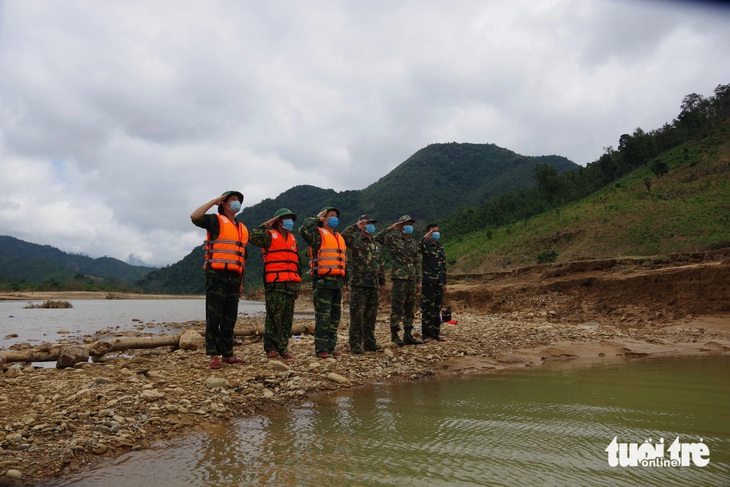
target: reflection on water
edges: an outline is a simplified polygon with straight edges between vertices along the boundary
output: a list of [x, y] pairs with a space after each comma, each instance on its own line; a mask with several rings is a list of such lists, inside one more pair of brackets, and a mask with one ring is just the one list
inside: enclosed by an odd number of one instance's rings
[[[149, 450], [130, 453], [113, 463], [53, 485], [170, 485], [656, 485], [727, 485], [730, 474], [730, 356], [707, 358], [657, 359], [572, 369], [539, 369], [483, 376], [394, 385], [381, 385], [323, 398], [261, 416], [240, 419], [206, 434], [200, 434]], [[624, 443], [663, 438], [668, 446], [678, 435], [683, 442], [703, 440], [712, 453], [708, 467], [610, 468], [605, 450], [615, 435]]]

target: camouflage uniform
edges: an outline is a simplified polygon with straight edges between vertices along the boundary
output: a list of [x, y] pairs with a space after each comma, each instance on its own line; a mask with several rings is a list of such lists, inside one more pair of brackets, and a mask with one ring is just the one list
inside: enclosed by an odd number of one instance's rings
[[348, 259], [347, 276], [351, 287], [350, 296], [350, 314], [349, 345], [351, 351], [377, 350], [377, 345], [375, 337], [375, 325], [377, 316], [379, 297], [379, 288], [385, 285], [385, 269], [380, 245], [369, 237], [364, 237], [355, 223], [343, 231], [342, 235], [351, 254]]
[[[282, 282], [264, 282], [266, 309], [266, 313], [263, 346], [266, 352], [273, 350], [281, 354], [287, 352], [288, 344], [291, 334], [295, 303], [300, 290], [300, 282], [284, 281]], [[272, 236], [264, 223], [251, 232], [249, 243], [267, 250], [271, 246]]]
[[440, 312], [443, 300], [443, 292], [446, 285], [446, 260], [444, 247], [438, 241], [431, 238], [422, 238], [419, 244], [419, 252], [422, 257], [422, 290], [421, 301], [422, 323], [422, 338], [439, 339], [441, 321]]
[[[344, 283], [344, 277], [338, 276], [325, 276], [313, 275], [313, 292], [312, 296], [315, 310], [315, 353], [325, 352], [332, 354], [335, 350], [337, 339], [337, 331], [341, 317], [342, 288]], [[305, 219], [302, 225], [298, 230], [300, 234], [310, 246], [313, 254], [316, 255], [321, 246], [321, 237], [318, 229], [319, 219], [315, 217], [310, 217]]]
[[418, 280], [420, 279], [418, 261], [418, 243], [415, 239], [404, 236], [399, 228], [391, 230], [385, 229], [375, 234], [374, 240], [389, 248], [392, 259], [391, 279], [393, 283], [391, 295], [391, 309], [390, 322], [391, 332], [399, 332], [399, 322], [403, 322], [405, 332], [409, 335], [413, 327]]
[[[233, 357], [233, 337], [243, 276], [234, 271], [206, 268], [204, 272], [206, 277], [206, 338], [205, 343], [207, 355], [220, 355], [224, 357]], [[218, 217], [214, 214], [207, 214], [202, 218], [192, 222], [197, 226], [205, 229], [209, 232], [211, 241], [217, 239], [220, 232]]]

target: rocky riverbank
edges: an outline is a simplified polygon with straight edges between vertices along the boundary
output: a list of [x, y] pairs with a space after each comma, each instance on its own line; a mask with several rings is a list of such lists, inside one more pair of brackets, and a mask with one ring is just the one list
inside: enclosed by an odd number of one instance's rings
[[[346, 319], [339, 336], [342, 356], [322, 360], [315, 357], [312, 335], [294, 336], [289, 343], [294, 360], [266, 360], [259, 336], [239, 338], [235, 353], [246, 361], [241, 365], [225, 365], [219, 370], [210, 370], [204, 351], [161, 348], [125, 352], [96, 361], [62, 369], [5, 364], [0, 385], [0, 484], [31, 485], [77, 470], [126, 451], [150, 447], [155, 441], [176, 437], [240, 415], [250, 415], [271, 408], [301, 401], [306, 397], [386, 381], [412, 381], [453, 373], [477, 373], [513, 367], [537, 366], [547, 361], [583, 358], [621, 358], [653, 355], [730, 352], [730, 336], [724, 327], [700, 327], [690, 320], [670, 326], [621, 327], [599, 322], [567, 323], [554, 315], [516, 312], [502, 315], [459, 313], [457, 325], [443, 325], [442, 333], [447, 341], [399, 348], [388, 344], [388, 326], [383, 319], [377, 325], [378, 342], [389, 346], [380, 351], [356, 356], [346, 351], [347, 336]], [[241, 317], [237, 327], [261, 326], [262, 318]], [[171, 333], [201, 328], [204, 324], [195, 322], [178, 325]], [[312, 320], [297, 320], [296, 325], [313, 326]]]

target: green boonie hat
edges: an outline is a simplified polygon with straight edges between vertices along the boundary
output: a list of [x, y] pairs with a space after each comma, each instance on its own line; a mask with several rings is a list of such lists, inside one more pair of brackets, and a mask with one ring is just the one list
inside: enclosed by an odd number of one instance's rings
[[398, 221], [400, 223], [407, 224], [412, 223], [410, 224], [415, 223], [415, 220], [408, 215], [402, 215]]
[[366, 220], [366, 223], [371, 224], [377, 223], [377, 220], [371, 217], [370, 215], [364, 214], [365, 215], [361, 215], [360, 220]]
[[244, 200], [244, 197], [242, 193], [237, 191], [226, 191], [220, 196], [226, 196], [226, 200], [229, 195], [234, 195], [238, 196], [242, 204]]
[[[242, 193], [237, 191], [226, 191], [221, 194], [221, 196], [225, 196], [226, 198], [231, 195], [235, 195], [239, 197], [241, 203], [243, 203], [244, 199], [244, 197]], [[223, 214], [223, 205], [219, 205], [217, 209], [219, 214]]]
[[322, 212], [326, 212], [332, 210], [334, 210], [337, 214], [338, 219], [340, 216], [340, 210], [337, 208], [330, 206], [326, 206], [320, 210], [320, 214]]
[[292, 211], [287, 208], [280, 208], [275, 212], [274, 217], [278, 217], [291, 216], [292, 220], [296, 220], [296, 216]]

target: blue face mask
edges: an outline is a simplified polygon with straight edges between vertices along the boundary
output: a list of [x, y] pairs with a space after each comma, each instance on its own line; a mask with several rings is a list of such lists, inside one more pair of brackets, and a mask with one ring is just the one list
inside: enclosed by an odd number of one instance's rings
[[337, 217], [330, 217], [328, 220], [328, 226], [331, 228], [335, 228], [338, 226], [339, 222], [339, 218]]
[[284, 229], [289, 230], [289, 231], [293, 229], [294, 223], [295, 222], [291, 219], [283, 219], [282, 221], [282, 225]]
[[241, 209], [241, 202], [235, 200], [233, 201], [232, 201], [229, 207], [234, 213], [238, 213]]
[[365, 229], [366, 233], [370, 234], [374, 234], [375, 232], [375, 225], [373, 224], [366, 224]]
[[438, 240], [440, 237], [440, 232], [434, 232], [431, 234], [431, 238], [435, 240]]
[[413, 226], [411, 225], [404, 225], [403, 228], [403, 233], [407, 235], [409, 235], [413, 233]]

